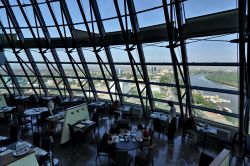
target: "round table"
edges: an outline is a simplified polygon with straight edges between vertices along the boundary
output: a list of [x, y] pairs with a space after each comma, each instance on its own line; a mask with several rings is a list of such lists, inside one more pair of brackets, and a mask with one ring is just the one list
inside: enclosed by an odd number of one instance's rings
[[127, 151], [131, 150], [135, 150], [139, 148], [142, 144], [142, 142], [135, 141], [135, 142], [132, 141], [132, 137], [131, 139], [130, 137], [128, 141], [122, 141], [122, 142], [120, 141], [115, 143], [115, 147], [118, 149], [123, 150], [127, 150]]
[[[31, 119], [32, 131], [33, 134], [33, 122], [32, 117], [35, 116], [36, 116], [38, 122], [38, 116], [40, 116], [42, 112], [47, 112], [48, 110], [48, 108], [44, 107], [37, 107], [35, 108], [31, 108], [24, 111], [24, 115], [29, 116], [31, 116]], [[39, 126], [38, 128], [38, 133], [39, 131]]]
[[24, 111], [24, 114], [28, 116], [39, 115], [43, 112], [47, 112], [48, 110], [48, 108], [44, 107], [37, 107], [35, 108], [31, 108]]

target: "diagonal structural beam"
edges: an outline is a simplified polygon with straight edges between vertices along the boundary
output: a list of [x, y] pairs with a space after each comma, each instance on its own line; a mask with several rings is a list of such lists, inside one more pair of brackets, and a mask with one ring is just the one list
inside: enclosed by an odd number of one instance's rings
[[[42, 30], [44, 34], [48, 47], [50, 50], [56, 63], [58, 69], [61, 77], [66, 88], [71, 98], [72, 95], [73, 97], [73, 93], [70, 85], [67, 78], [66, 77], [65, 73], [62, 66], [60, 62], [60, 60], [55, 48], [53, 48], [50, 41], [51, 41], [51, 39], [50, 35], [46, 26], [46, 24], [43, 17], [37, 2], [36, 0], [30, 0], [33, 6], [34, 11], [36, 16], [37, 16], [39, 23], [42, 27]], [[62, 98], [62, 94], [57, 84], [57, 88], [60, 93], [60, 94]]]
[[[70, 32], [73, 40], [73, 43], [74, 49], [75, 47], [79, 56], [80, 58], [81, 56], [81, 60], [84, 60], [84, 55], [81, 48], [77, 47], [76, 49], [75, 30], [75, 29], [73, 25], [73, 21], [72, 20], [68, 9], [65, 0], [61, 0], [63, 1], [60, 1], [60, 3], [62, 11], [61, 11], [65, 18]], [[86, 99], [87, 102], [88, 100], [88, 99], [83, 86], [76, 70], [74, 69], [78, 80], [84, 95]], [[85, 75], [89, 77], [86, 79], [89, 79], [92, 83], [90, 75], [86, 75], [89, 74], [90, 74], [88, 69], [87, 65], [82, 66], [84, 67]], [[93, 85], [95, 84], [89, 83], [91, 84], [89, 84], [92, 89], [95, 99], [96, 98], [96, 94], [95, 92], [97, 91], [93, 91], [94, 87]]]
[[[174, 49], [175, 49], [174, 41], [173, 36], [173, 30], [172, 21], [170, 21], [169, 13], [166, 0], [162, 0], [163, 4], [164, 13], [165, 17], [167, 31], [169, 39], [169, 44], [172, 61], [174, 73], [176, 85], [177, 94], [180, 108], [181, 116], [184, 117], [183, 106], [181, 95], [179, 79], [178, 75], [178, 71], [177, 66], [178, 60]], [[170, 12], [172, 12], [171, 10]]]
[[[76, 42], [75, 29], [73, 25], [73, 21], [72, 20], [69, 12], [65, 1], [64, 0], [60, 2], [61, 7], [69, 28], [69, 30], [71, 34], [73, 41], [73, 46], [77, 48], [76, 49], [82, 63], [83, 68], [85, 73], [84, 74], [86, 78], [88, 81], [89, 85], [91, 89], [95, 99], [97, 98], [97, 95], [95, 87], [91, 76], [87, 65], [86, 62], [82, 49], [78, 47], [76, 47]], [[85, 94], [86, 98], [87, 102], [88, 100], [88, 99], [84, 90], [83, 88], [83, 93]]]
[[[186, 42], [183, 36], [183, 29], [184, 21], [182, 17], [183, 15], [183, 13], [181, 5], [182, 2], [179, 0], [175, 0], [174, 2], [176, 10], [175, 9], [177, 19], [178, 31], [177, 31], [179, 34], [179, 38], [178, 39], [180, 43], [181, 54], [182, 58], [182, 64], [184, 76], [183, 80], [185, 88], [186, 100], [186, 109], [188, 109], [189, 116], [192, 116], [192, 92], [190, 88], [191, 85], [190, 80], [188, 63], [188, 60], [186, 46], [185, 44]], [[187, 114], [187, 111], [186, 112]]]
[[[45, 62], [46, 65], [53, 80], [55, 84], [60, 95], [61, 97], [62, 95], [62, 94], [60, 90], [56, 80], [50, 67], [46, 60], [45, 54], [41, 46], [41, 41], [39, 39], [39, 34], [38, 35], [38, 39], [36, 36], [32, 28], [31, 29], [31, 24], [26, 14], [25, 13], [23, 6], [21, 4], [20, 0], [17, 0], [20, 9], [22, 14], [23, 14], [25, 20], [32, 35], [34, 39], [35, 44], [36, 43], [40, 53], [42, 57]], [[37, 24], [37, 20], [35, 19], [36, 24]], [[36, 17], [35, 15], [34, 17]], [[37, 32], [39, 33], [39, 31]]]
[[[94, 48], [94, 52], [97, 58], [98, 63], [101, 70], [102, 75], [104, 79], [105, 84], [108, 90], [110, 98], [111, 98], [111, 101], [113, 101], [113, 99], [112, 95], [110, 91], [109, 85], [107, 81], [106, 76], [103, 69], [102, 64], [102, 62], [97, 50], [96, 47], [92, 47]], [[71, 28], [70, 26], [72, 37], [75, 39], [72, 41], [76, 42], [75, 35], [76, 35], [75, 33], [75, 29], [73, 25], [71, 23]], [[84, 25], [86, 26], [89, 36], [91, 36], [90, 34], [90, 30], [88, 24], [88, 23]], [[83, 58], [84, 57], [83, 54], [82, 50], [79, 48], [78, 50], [80, 54], [81, 54]], [[94, 90], [96, 89], [92, 90], [92, 91], [95, 96], [95, 100], [96, 98], [96, 90]], [[70, 17], [67, 21], [72, 23], [72, 21]], [[86, 16], [81, 12], [82, 17], [84, 18]], [[92, 41], [92, 45], [94, 45], [94, 41]], [[85, 70], [89, 72], [88, 68], [85, 68], [87, 69]], [[66, 7], [66, 12], [69, 13]], [[64, 6], [66, 6], [65, 2], [64, 1]], [[89, 78], [91, 78], [90, 74], [89, 73]], [[87, 67], [87, 65], [85, 66]]]
[[239, 13], [238, 17], [239, 21], [239, 65], [240, 63], [239, 70], [239, 89], [240, 93], [239, 98], [239, 147], [242, 151], [243, 146], [243, 142], [245, 134], [244, 124], [245, 108], [246, 94], [245, 96], [246, 86], [246, 80], [245, 76], [246, 68], [246, 64], [245, 45], [245, 37], [246, 33], [247, 33], [245, 29], [246, 13], [246, 8], [247, 8], [246, 4], [246, 0], [242, 0], [242, 1], [239, 0], [238, 3], [239, 9], [238, 7]]
[[[8, 0], [2, 0], [2, 2], [6, 10], [7, 14], [10, 18], [15, 29], [20, 40], [20, 43], [26, 54], [31, 64], [39, 83], [41, 86], [46, 96], [48, 95], [48, 91], [44, 82], [38, 69], [31, 53], [30, 49], [25, 47], [24, 42], [24, 37], [22, 32], [17, 21], [17, 18], [16, 18]], [[30, 82], [31, 86], [37, 96], [37, 93], [31, 81]], [[21, 5], [20, 3], [19, 5]]]
[[[28, 75], [27, 71], [25, 70], [24, 65], [21, 60], [18, 54], [18, 51], [16, 51], [15, 44], [12, 42], [11, 41], [10, 37], [8, 36], [6, 31], [4, 27], [3, 26], [2, 22], [0, 20], [0, 25], [4, 34], [6, 35], [6, 38], [8, 42], [12, 49], [12, 50], [16, 57], [24, 73], [26, 78], [27, 78], [30, 85], [35, 94], [37, 95], [37, 92], [36, 92], [31, 80], [29, 76]], [[9, 70], [9, 75], [10, 73], [12, 77], [12, 73], [14, 76], [14, 73], [10, 66], [7, 66], [9, 67], [5, 69], [9, 69], [8, 68], [12, 70]], [[13, 80], [15, 84], [15, 85], [19, 85], [20, 86], [17, 80], [15, 79], [13, 79]]]
[[[123, 104], [124, 100], [123, 95], [122, 96], [122, 91], [120, 86], [119, 81], [113, 60], [110, 49], [109, 45], [104, 44], [106, 40], [106, 34], [102, 20], [99, 10], [96, 0], [90, 0], [91, 5], [94, 12], [95, 17], [97, 21], [97, 25], [99, 30], [101, 41], [102, 39], [104, 46], [103, 44], [108, 60], [111, 71], [112, 77], [114, 81], [116, 90], [117, 90], [119, 97], [120, 100]], [[96, 47], [96, 44], [92, 45], [95, 47]], [[77, 1], [80, 2], [80, 0]]]
[[[49, 0], [46, 0], [47, 5], [51, 15], [56, 27], [60, 37], [61, 41], [63, 44], [70, 61], [70, 63], [72, 66], [75, 73], [77, 77], [77, 79], [81, 88], [85, 98], [88, 103], [88, 99], [87, 97], [84, 89], [80, 79], [78, 75], [77, 71], [74, 65], [73, 58], [69, 51], [69, 49], [66, 37], [67, 36], [63, 37], [63, 35], [59, 27], [59, 26], [58, 22], [56, 18], [53, 10]], [[93, 92], [94, 96], [95, 98], [95, 92]], [[77, 51], [79, 50], [78, 48]], [[80, 57], [81, 59], [81, 56]], [[85, 74], [86, 76], [86, 73]]]
[[148, 96], [149, 102], [151, 109], [152, 110], [156, 109], [155, 108], [154, 104], [152, 91], [151, 88], [147, 70], [147, 66], [144, 64], [146, 63], [145, 61], [144, 52], [142, 47], [142, 43], [140, 42], [138, 42], [140, 31], [139, 23], [137, 18], [136, 11], [135, 9], [133, 0], [127, 0], [128, 7], [129, 11], [130, 18], [132, 26], [134, 40], [136, 44], [140, 60], [141, 66], [141, 68], [143, 72], [143, 77], [144, 83], [146, 87], [146, 95]]
[[119, 7], [118, 1], [116, 0], [114, 0], [114, 2], [118, 18], [121, 29], [124, 42], [126, 47], [126, 51], [127, 51], [131, 66], [136, 86], [139, 96], [142, 107], [144, 114], [146, 113], [146, 112], [142, 96], [140, 89], [138, 80], [136, 72], [135, 65], [133, 60], [133, 56], [131, 52], [131, 48], [129, 47], [129, 43], [128, 39], [127, 28], [125, 31], [125, 28], [123, 24], [123, 19], [122, 21], [121, 13]]

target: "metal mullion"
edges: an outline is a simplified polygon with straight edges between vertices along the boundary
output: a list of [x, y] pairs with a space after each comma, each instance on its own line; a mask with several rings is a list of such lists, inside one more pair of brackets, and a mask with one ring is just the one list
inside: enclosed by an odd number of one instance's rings
[[[51, 8], [50, 1], [48, 0], [46, 0], [47, 5], [53, 19], [56, 26], [57, 30], [64, 45], [66, 51], [67, 49], [68, 50], [66, 41], [63, 36], [61, 31], [58, 25], [58, 23], [53, 11], [52, 6]], [[70, 60], [70, 56], [71, 56], [69, 52], [67, 51], [66, 52]], [[73, 66], [71, 61], [70, 63], [74, 69], [74, 64]], [[73, 96], [73, 93], [71, 89], [72, 94]], [[88, 101], [87, 97], [86, 100]], [[78, 79], [79, 83], [81, 82], [79, 81]], [[80, 83], [81, 86], [82, 88], [82, 86]], [[75, 73], [75, 70], [74, 71]], [[86, 98], [86, 95], [85, 96]]]
[[19, 82], [18, 82], [14, 73], [7, 60], [6, 59], [5, 67], [7, 71], [7, 73], [10, 77], [11, 75], [11, 78], [13, 86], [15, 86], [17, 90], [20, 95], [23, 95], [23, 91], [21, 89]]
[[53, 64], [53, 63], [50, 62], [47, 58], [48, 57], [43, 57], [46, 59], [44, 59], [57, 73], [57, 74], [61, 76], [61, 74], [58, 70]]
[[[68, 59], [70, 60], [70, 61], [76, 76], [81, 88], [84, 95], [87, 101], [88, 101], [87, 96], [85, 92], [84, 88], [82, 84], [77, 71], [71, 58]], [[67, 51], [66, 51], [69, 56], [70, 57], [71, 56], [69, 52]]]
[[135, 82], [139, 96], [142, 107], [144, 113], [145, 115], [146, 111], [144, 105], [144, 104], [141, 93], [140, 94], [140, 89], [139, 85], [138, 80], [134, 66], [133, 64], [132, 66], [133, 61], [131, 60], [133, 59], [132, 55], [130, 51], [128, 39], [128, 36], [126, 34], [123, 23], [119, 7], [117, 0], [114, 0], [114, 2], [118, 18], [122, 33], [126, 48], [128, 55], [131, 65], [132, 71], [134, 76]]
[[[11, 94], [11, 92], [9, 88], [6, 83], [1, 74], [0, 73], [0, 78], [4, 85], [9, 94]], [[13, 86], [14, 86], [14, 85], [13, 84]], [[13, 92], [14, 94], [14, 91]]]
[[245, 110], [244, 111], [245, 105], [245, 62], [245, 28], [246, 10], [246, 1], [244, 0], [240, 1], [238, 1], [238, 10], [239, 12], [238, 16], [239, 34], [239, 65], [240, 63], [239, 69], [240, 73], [239, 78], [239, 89], [240, 93], [239, 98], [239, 147], [241, 151], [243, 148], [243, 143], [245, 132], [244, 126], [244, 122]]
[[[60, 63], [59, 63], [60, 61], [58, 56], [57, 53], [54, 48], [51, 47], [50, 39], [51, 41], [51, 39], [47, 28], [41, 12], [36, 0], [31, 0], [32, 5], [37, 17], [38, 17], [38, 22], [39, 20], [40, 25], [43, 25], [43, 28], [42, 28], [45, 38], [50, 49], [57, 66], [59, 70], [59, 72], [55, 67], [55, 66], [50, 63], [51, 65], [61, 77], [64, 77], [63, 80], [67, 88], [67, 90], [70, 96], [72, 96], [72, 91], [69, 89], [71, 89], [67, 79], [66, 80], [65, 74]], [[46, 58], [48, 62], [50, 61]]]
[[130, 52], [131, 56], [133, 65], [135, 65], [137, 69], [139, 72], [139, 73], [143, 80], [144, 80], [144, 77], [142, 73], [135, 60], [131, 52], [130, 50]]
[[[27, 55], [29, 59], [34, 70], [34, 74], [36, 75], [37, 79], [38, 82], [41, 86], [46, 96], [48, 95], [48, 91], [46, 86], [42, 78], [39, 70], [35, 62], [31, 53], [30, 49], [25, 48], [26, 52]], [[39, 42], [38, 42], [34, 32], [29, 21], [27, 16], [21, 4], [20, 0], [17, 0], [17, 2], [19, 5], [19, 7], [23, 16], [33, 37], [34, 38], [37, 45], [39, 47], [40, 53], [44, 60], [44, 55], [43, 51], [41, 47], [41, 41], [39, 46]], [[54, 78], [52, 73], [47, 63], [45, 62], [48, 69], [56, 85], [57, 87], [57, 85]], [[35, 19], [36, 25], [37, 23]], [[39, 38], [39, 34], [38, 32], [38, 36]], [[18, 23], [17, 26], [19, 26]], [[62, 93], [60, 92], [59, 92], [60, 94]], [[39, 90], [40, 92], [40, 87]]]
[[[66, 16], [66, 20], [69, 26], [69, 29], [72, 36], [74, 42], [76, 42], [75, 37], [75, 33], [74, 29], [75, 30], [71, 20], [69, 12], [67, 8], [67, 6], [64, 0], [63, 2], [62, 0], [61, 5], [62, 6], [65, 16]], [[85, 66], [83, 66], [85, 70], [85, 73], [89, 73], [88, 77], [88, 81], [91, 81], [92, 83], [91, 82], [90, 87], [92, 84], [92, 89], [94, 88], [95, 92], [96, 91], [93, 83], [90, 75], [89, 70], [86, 64]], [[103, 76], [104, 76], [104, 80], [107, 88], [109, 92], [108, 86], [108, 83], [105, 76], [102, 66], [100, 65], [100, 61], [98, 61], [99, 63], [100, 68]], [[83, 53], [81, 49], [77, 49], [79, 57], [80, 57], [82, 61], [83, 59]], [[93, 93], [96, 100], [96, 93]], [[110, 96], [111, 98], [112, 101], [112, 96]], [[86, 72], [87, 71], [89, 72]]]
[[72, 56], [70, 57], [74, 63], [74, 65], [76, 65], [83, 75], [86, 77], [86, 75], [84, 71], [80, 68], [79, 64], [77, 64], [75, 60]]
[[134, 34], [133, 36], [136, 40], [136, 43], [139, 56], [142, 69], [143, 75], [143, 79], [146, 86], [146, 93], [148, 97], [151, 109], [152, 110], [156, 109], [155, 108], [154, 102], [153, 100], [153, 96], [150, 84], [149, 83], [149, 79], [146, 65], [144, 64], [146, 63], [145, 60], [144, 52], [142, 47], [142, 43], [137, 43], [140, 31], [139, 27], [139, 23], [136, 15], [136, 11], [134, 6], [134, 2], [131, 0], [127, 0], [130, 18]]
[[[31, 85], [31, 81], [29, 75], [28, 76], [27, 72], [24, 67], [22, 62], [20, 61], [19, 56], [15, 50], [15, 45], [11, 42], [9, 37], [4, 27], [3, 26], [1, 21], [0, 20], [0, 25], [8, 42], [9, 42], [9, 44], [11, 47], [13, 51], [13, 52], [17, 58], [18, 62], [20, 65], [24, 73], [26, 78], [27, 78], [29, 82], [31, 87], [32, 87], [32, 89], [37, 96], [37, 92], [36, 92], [34, 87], [32, 83]], [[10, 70], [11, 74], [15, 74], [14, 73], [11, 68], [10, 66], [11, 72]], [[20, 89], [21, 88], [18, 81], [16, 80], [18, 84], [15, 85], [19, 85]], [[21, 93], [23, 96], [23, 92], [22, 90], [18, 93], [22, 92]]]
[[[113, 62], [112, 53], [111, 55], [110, 47], [108, 45], [104, 45], [105, 52], [108, 59], [109, 65], [112, 73], [112, 77], [116, 86], [115, 87], [118, 93], [120, 101], [121, 101], [123, 104], [124, 100], [118, 78], [115, 66]], [[90, 2], [93, 10], [94, 12], [95, 17], [98, 21], [97, 20], [97, 25], [100, 33], [100, 37], [105, 41], [106, 34], [102, 20], [99, 10], [96, 0], [91, 0]], [[83, 11], [82, 6], [81, 8], [80, 0], [78, 0], [79, 7], [82, 9], [79, 9]], [[82, 13], [83, 15], [83, 12]]]
[[[67, 49], [66, 53], [67, 53], [69, 57], [71, 56], [69, 52], [68, 53], [67, 43], [63, 37], [63, 36], [61, 32], [59, 26], [58, 28], [58, 24], [54, 15], [52, 14], [51, 14], [56, 26], [59, 33], [60, 37], [62, 40], [64, 44], [66, 51]], [[80, 79], [79, 81], [79, 77], [78, 77], [78, 81], [80, 84], [85, 97], [87, 102], [88, 102], [88, 98], [87, 97], [84, 89], [82, 85]], [[48, 0], [46, 0], [48, 7], [51, 13], [53, 13], [53, 11]], [[73, 64], [71, 59], [69, 58], [71, 60], [71, 64], [74, 70], [74, 71], [76, 74], [78, 76], [78, 74], [75, 69], [75, 66]], [[80, 52], [79, 53], [80, 49], [77, 49], [79, 55], [80, 54], [84, 54]], [[68, 20], [67, 17], [68, 19], [67, 15], [65, 15], [68, 22]], [[95, 97], [97, 96], [93, 93]], [[69, 27], [70, 31], [71, 31], [71, 30]]]
[[107, 67], [100, 56], [96, 57], [99, 58], [99, 59], [101, 63], [105, 68], [108, 72], [111, 77], [113, 78], [113, 75], [112, 74]]
[[4, 67], [2, 65], [1, 68], [5, 73], [8, 73], [6, 69], [2, 68]]
[[[35, 72], [36, 76], [40, 75], [40, 74], [36, 65], [34, 62], [34, 60], [30, 51], [28, 48], [25, 48], [24, 41], [24, 37], [20, 28], [17, 21], [15, 16], [12, 10], [9, 6], [9, 1], [5, 0], [2, 0], [2, 2], [4, 5], [7, 12], [7, 14], [10, 18], [20, 40], [20, 43], [26, 54]], [[41, 85], [45, 94], [47, 95], [48, 93], [46, 89], [46, 87], [43, 81], [44, 80], [39, 79], [40, 82], [39, 82]], [[30, 86], [32, 86], [35, 93], [37, 96], [37, 93], [33, 85]], [[20, 3], [19, 0], [18, 2]], [[27, 78], [29, 79], [28, 76]]]
[[[66, 3], [64, 0], [60, 1], [62, 3], [60, 3], [64, 14], [68, 25], [69, 27], [70, 32], [73, 39], [73, 42], [76, 43], [75, 36], [75, 31], [74, 27], [72, 23], [73, 23], [68, 10]], [[110, 89], [108, 89], [108, 83], [106, 79], [106, 77], [102, 68], [103, 67], [100, 67], [103, 75], [104, 76], [104, 80], [108, 90], [110, 93]], [[78, 53], [79, 56], [80, 54], [83, 55], [82, 51], [81, 49], [77, 49]], [[112, 101], [113, 101], [112, 96], [111, 94], [110, 96]], [[85, 68], [85, 73], [86, 71], [87, 70], [89, 69], [87, 68]], [[98, 60], [99, 64], [101, 63]], [[84, 92], [84, 89], [83, 90]]]
[[183, 37], [183, 26], [184, 24], [182, 16], [182, 9], [180, 0], [176, 0], [175, 2], [175, 6], [176, 10], [175, 10], [177, 18], [178, 29], [179, 35], [180, 44], [182, 57], [182, 64], [184, 75], [185, 80], [184, 82], [186, 93], [186, 101], [187, 107], [189, 111], [189, 116], [192, 116], [192, 108], [191, 110], [192, 102], [192, 92], [190, 88], [189, 88], [191, 84], [190, 82], [189, 69], [188, 64], [187, 66], [188, 61], [187, 54], [186, 46], [185, 44], [186, 42]]
[[77, 48], [78, 53], [81, 61], [81, 63], [85, 71], [86, 76], [89, 83], [89, 86], [91, 89], [95, 99], [97, 98], [97, 95], [94, 83], [93, 84], [93, 80], [89, 71], [85, 58], [83, 54], [83, 50], [82, 52], [81, 48]]
[[170, 51], [173, 64], [173, 67], [175, 78], [177, 92], [179, 103], [180, 108], [181, 116], [184, 117], [183, 107], [183, 103], [182, 103], [180, 87], [178, 75], [177, 66], [175, 59], [176, 58], [177, 60], [176, 56], [173, 43], [172, 28], [171, 23], [169, 19], [169, 16], [167, 4], [166, 0], [162, 0], [163, 4], [164, 8], [163, 6], [165, 18], [167, 31], [169, 39]]
[[[176, 56], [175, 56], [173, 60], [173, 62], [174, 60], [178, 68], [178, 70], [184, 83], [186, 82], [184, 81], [186, 81], [180, 66], [180, 64]], [[175, 53], [175, 55], [176, 55], [176, 54]], [[183, 63], [182, 64], [183, 66]]]
[[[24, 61], [18, 54], [17, 52], [17, 59], [18, 59], [32, 72], [35, 76], [35, 74], [34, 70], [29, 67], [26, 61], [25, 63]], [[30, 63], [29, 61], [28, 63]]]

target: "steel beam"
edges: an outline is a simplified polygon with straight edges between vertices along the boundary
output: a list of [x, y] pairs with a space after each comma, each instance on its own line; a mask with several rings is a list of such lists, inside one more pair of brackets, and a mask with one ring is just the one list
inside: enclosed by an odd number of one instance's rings
[[[38, 48], [41, 55], [45, 62], [46, 66], [47, 67], [52, 78], [57, 88], [60, 95], [61, 97], [62, 95], [62, 94], [60, 90], [59, 91], [59, 87], [56, 80], [53, 75], [53, 73], [49, 65], [46, 60], [45, 54], [41, 46], [41, 41], [39, 39], [39, 34], [38, 35], [38, 39], [36, 36], [32, 28], [31, 27], [30, 21], [29, 20], [26, 14], [25, 13], [23, 6], [21, 4], [20, 0], [17, 0], [17, 1], [19, 5], [19, 9], [20, 7], [21, 13], [22, 13], [27, 24], [32, 35], [34, 39], [34, 41], [37, 45], [37, 49]], [[37, 24], [37, 20], [35, 19], [36, 24]], [[36, 17], [36, 15], [33, 16]], [[39, 31], [37, 32], [39, 33]], [[34, 62], [35, 64], [35, 61]]]
[[[9, 37], [10, 36], [6, 36], [6, 38], [12, 49], [12, 50], [16, 57], [24, 73], [26, 78], [28, 79], [29, 83], [30, 84], [32, 89], [37, 96], [37, 92], [36, 92], [31, 80], [24, 67], [24, 65], [21, 60], [17, 52], [14, 44]], [[2, 22], [0, 20], [0, 25], [4, 34], [7, 35], [7, 33], [4, 27], [3, 26]], [[9, 69], [9, 74], [14, 75], [14, 73], [9, 64], [7, 69], [6, 67], [7, 70], [9, 67], [10, 71]], [[12, 80], [14, 81], [15, 85], [19, 85], [20, 88], [19, 82], [15, 79]], [[22, 93], [23, 95], [23, 92]]]
[[[81, 88], [85, 98], [88, 103], [88, 99], [83, 86], [80, 79], [74, 64], [75, 64], [73, 60], [72, 60], [73, 58], [68, 49], [69, 48], [67, 42], [66, 35], [64, 38], [63, 35], [60, 29], [56, 18], [53, 10], [49, 0], [46, 0], [47, 5], [51, 15], [56, 27], [59, 34], [61, 40], [63, 44], [65, 49], [70, 61], [70, 63], [72, 66], [75, 73], [77, 77], [77, 79]], [[79, 50], [78, 48], [77, 50]]]
[[140, 29], [139, 24], [136, 13], [133, 0], [127, 0], [128, 7], [129, 13], [130, 18], [133, 32], [133, 38], [135, 43], [137, 47], [138, 52], [140, 60], [141, 66], [143, 73], [143, 77], [144, 83], [146, 87], [146, 94], [148, 97], [150, 106], [152, 111], [155, 109], [154, 100], [153, 101], [153, 96], [150, 84], [149, 82], [150, 82], [148, 75], [147, 68], [145, 60], [144, 53], [142, 46], [142, 44], [139, 40]]
[[239, 22], [239, 65], [240, 63], [239, 70], [239, 89], [240, 93], [239, 98], [239, 147], [241, 151], [243, 148], [243, 141], [245, 133], [244, 125], [245, 107], [245, 74], [246, 68], [245, 63], [246, 65], [245, 48], [245, 23], [244, 25], [246, 18], [246, 0], [239, 0], [238, 2], [239, 18], [238, 16]]
[[[46, 86], [43, 81], [40, 73], [35, 63], [29, 48], [26, 48], [24, 44], [24, 37], [22, 32], [20, 28], [16, 17], [15, 16], [13, 11], [8, 0], [2, 0], [2, 2], [6, 10], [8, 16], [12, 22], [12, 23], [15, 28], [15, 32], [16, 31], [18, 36], [20, 40], [20, 43], [26, 54], [34, 71], [34, 73], [36, 76], [38, 80], [38, 81], [47, 97], [48, 93]], [[31, 81], [28, 76], [27, 72], [24, 70], [27, 75], [27, 79], [28, 79], [30, 83], [32, 88], [37, 96], [39, 96], [38, 95]], [[18, 1], [20, 4], [18, 5], [21, 5], [22, 4]], [[20, 64], [21, 66], [21, 63]]]
[[[115, 89], [117, 90], [119, 98], [122, 104], [124, 102], [124, 98], [122, 94], [122, 91], [120, 86], [119, 81], [113, 60], [110, 49], [109, 45], [106, 44], [106, 34], [104, 26], [102, 20], [99, 10], [96, 0], [90, 0], [90, 3], [94, 13], [95, 17], [97, 21], [97, 25], [99, 30], [100, 37], [103, 42], [103, 46], [105, 50], [105, 52], [107, 56], [108, 61], [111, 71], [113, 80], [114, 80], [115, 85]], [[77, 0], [79, 5], [80, 8], [80, 0]], [[92, 46], [95, 47], [96, 47], [96, 43]], [[81, 10], [83, 13], [83, 9], [81, 6]], [[85, 22], [85, 26], [87, 25]]]
[[180, 45], [182, 60], [182, 64], [184, 75], [184, 79], [183, 81], [185, 86], [186, 96], [186, 108], [188, 109], [189, 115], [190, 116], [192, 116], [192, 108], [191, 110], [192, 104], [192, 92], [190, 88], [189, 87], [191, 86], [189, 73], [188, 60], [186, 48], [186, 42], [183, 36], [183, 28], [184, 22], [182, 17], [183, 15], [181, 4], [183, 2], [180, 0], [175, 0], [175, 5], [176, 11], [175, 9], [177, 20], [179, 37]]
[[130, 62], [130, 63], [136, 86], [139, 96], [142, 107], [144, 114], [146, 113], [142, 96], [139, 85], [136, 71], [135, 67], [134, 60], [133, 56], [131, 52], [131, 48], [129, 46], [128, 38], [127, 29], [125, 30], [123, 23], [123, 22], [120, 11], [119, 5], [117, 0], [114, 0], [115, 7], [117, 14], [119, 22], [121, 28], [122, 34], [126, 48], [126, 52], [127, 51]]
[[[45, 38], [47, 42], [48, 47], [50, 50], [56, 63], [58, 69], [61, 77], [66, 88], [71, 98], [73, 95], [73, 91], [72, 93], [71, 87], [66, 76], [62, 66], [56, 50], [57, 49], [53, 48], [50, 41], [51, 41], [51, 38], [48, 30], [46, 26], [46, 24], [39, 7], [37, 1], [35, 0], [30, 0], [33, 6], [34, 12], [38, 19], [40, 25], [42, 25], [42, 30], [44, 34]], [[59, 86], [57, 86], [58, 90], [60, 93], [60, 94], [62, 98], [62, 94], [60, 90], [59, 91]], [[54, 76], [53, 77], [54, 79]]]
[[[170, 21], [169, 13], [166, 0], [162, 0], [163, 4], [163, 6], [165, 17], [167, 31], [169, 39], [169, 43], [171, 56], [172, 60], [174, 73], [175, 77], [176, 87], [178, 99], [180, 108], [181, 116], [184, 117], [183, 107], [181, 95], [179, 80], [178, 74], [178, 70], [177, 68], [178, 62], [174, 48], [175, 48], [174, 44], [173, 35], [173, 31], [172, 20]], [[171, 10], [170, 12], [172, 12]]]

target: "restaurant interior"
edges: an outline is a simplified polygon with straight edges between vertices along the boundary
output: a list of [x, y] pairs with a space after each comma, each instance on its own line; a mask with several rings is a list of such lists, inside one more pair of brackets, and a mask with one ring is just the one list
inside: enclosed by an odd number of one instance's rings
[[250, 165], [250, 141], [249, 122], [250, 90], [249, 61], [250, 50], [248, 25], [250, 21], [248, 14], [248, 0], [130, 0], [0, 0], [0, 166], [92, 166], [96, 165], [127, 166], [131, 165], [140, 166], [213, 166]]

